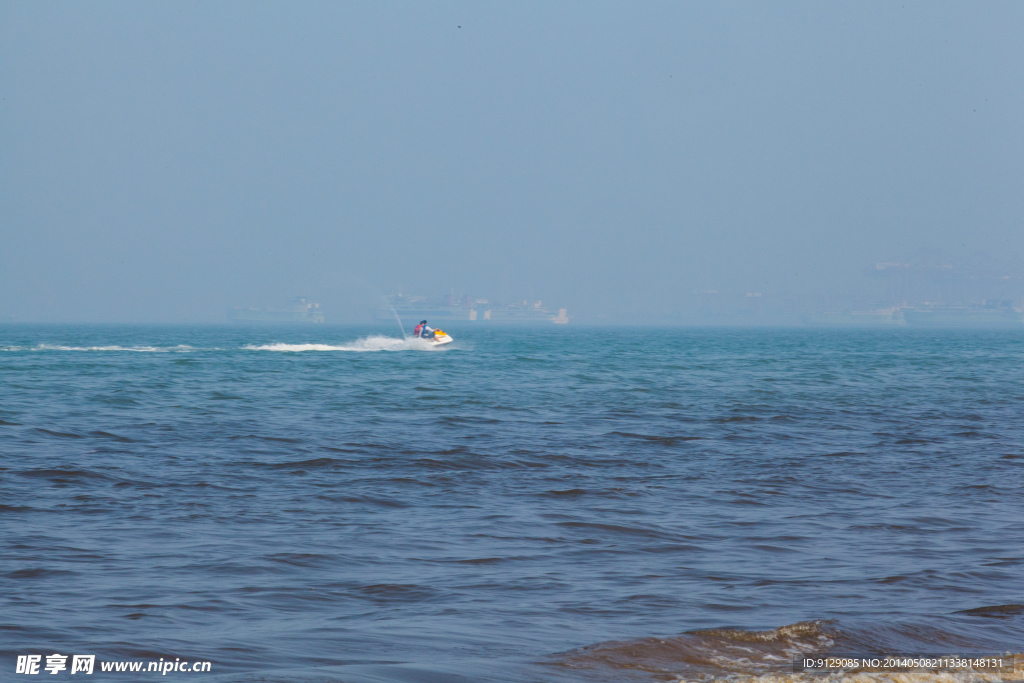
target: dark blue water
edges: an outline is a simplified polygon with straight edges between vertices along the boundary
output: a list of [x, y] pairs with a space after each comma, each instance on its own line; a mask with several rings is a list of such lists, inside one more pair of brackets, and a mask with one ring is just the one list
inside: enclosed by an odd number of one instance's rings
[[[769, 672], [790, 655], [854, 647], [895, 651], [1022, 651], [1024, 629], [1024, 334], [1014, 332], [451, 328], [456, 343], [442, 350], [423, 349], [379, 328], [5, 326], [0, 334], [0, 680], [12, 675], [18, 653], [91, 653], [101, 660], [189, 657], [213, 662], [207, 679], [287, 681], [622, 680]], [[735, 647], [760, 642], [757, 656]]]

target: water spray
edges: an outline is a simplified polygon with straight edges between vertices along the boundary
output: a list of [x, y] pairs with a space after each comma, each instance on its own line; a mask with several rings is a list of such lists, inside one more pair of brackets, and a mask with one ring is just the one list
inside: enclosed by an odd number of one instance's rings
[[400, 327], [402, 334], [403, 339], [406, 339], [407, 337], [405, 332], [399, 316], [396, 310], [392, 304], [390, 307], [395, 316], [396, 320]]

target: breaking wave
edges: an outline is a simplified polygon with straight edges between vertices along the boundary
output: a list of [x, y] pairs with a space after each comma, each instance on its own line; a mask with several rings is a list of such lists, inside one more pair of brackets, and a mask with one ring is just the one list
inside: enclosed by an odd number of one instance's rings
[[[819, 620], [792, 624], [765, 631], [751, 631], [739, 629], [714, 629], [694, 631], [674, 636], [604, 642], [555, 655], [550, 664], [570, 669], [590, 671], [602, 680], [618, 673], [648, 674], [656, 680], [685, 681], [724, 680], [747, 683], [923, 683], [933, 681], [948, 683], [972, 683], [1021, 680], [1024, 673], [1024, 658], [1019, 654], [1006, 657], [1013, 671], [886, 671], [861, 669], [835, 670], [828, 674], [796, 671], [793, 662], [802, 657], [819, 657], [840, 649], [872, 649], [891, 652], [899, 649], [900, 636], [909, 636], [916, 641], [918, 649], [950, 651], [947, 655], [955, 655], [958, 648], [945, 641], [949, 635], [935, 630], [923, 644], [920, 629], [891, 627], [868, 633], [842, 630], [835, 621]], [[910, 644], [905, 639], [901, 644], [905, 648]]]
[[793, 624], [768, 631], [746, 631], [738, 629], [718, 629], [692, 632], [676, 636], [601, 643], [565, 653], [557, 658], [556, 663], [571, 669], [594, 669], [631, 670], [662, 674], [710, 676], [773, 673], [786, 668], [795, 656], [827, 651], [835, 645], [835, 633], [828, 621], [813, 621]]
[[409, 350], [432, 351], [439, 350], [444, 347], [437, 347], [421, 339], [411, 338], [403, 339], [376, 335], [359, 339], [353, 342], [338, 345], [322, 344], [300, 344], [278, 343], [258, 345], [245, 345], [244, 349], [251, 350], [285, 352], [332, 351], [365, 352], [382, 351], [400, 351]]

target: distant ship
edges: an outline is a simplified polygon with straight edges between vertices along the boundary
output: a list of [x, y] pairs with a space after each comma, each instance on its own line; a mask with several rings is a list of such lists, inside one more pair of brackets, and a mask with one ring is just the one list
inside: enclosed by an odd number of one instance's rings
[[425, 297], [412, 297], [399, 294], [388, 297], [388, 304], [375, 309], [374, 316], [377, 321], [394, 321], [396, 316], [404, 322], [416, 323], [426, 318], [432, 326], [446, 325], [451, 322], [465, 322], [529, 324], [567, 324], [569, 319], [565, 308], [558, 309], [557, 314], [543, 307], [541, 301], [530, 303], [524, 300], [520, 303], [500, 305], [491, 303], [486, 299], [474, 299], [468, 296], [461, 297], [447, 296], [433, 302]]
[[310, 302], [305, 297], [295, 297], [290, 304], [282, 308], [234, 308], [228, 311], [228, 318], [233, 322], [256, 323], [324, 323], [324, 317], [319, 303]]

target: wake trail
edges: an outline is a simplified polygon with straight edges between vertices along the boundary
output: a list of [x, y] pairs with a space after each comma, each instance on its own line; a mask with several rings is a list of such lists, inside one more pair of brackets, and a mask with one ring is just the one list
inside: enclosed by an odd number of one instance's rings
[[423, 340], [415, 338], [401, 339], [379, 335], [359, 339], [353, 342], [338, 345], [309, 343], [303, 344], [278, 343], [258, 345], [247, 345], [241, 348], [248, 350], [283, 352], [331, 351], [357, 352], [396, 351], [435, 351], [440, 349]]
[[30, 347], [22, 346], [10, 346], [0, 347], [1, 351], [64, 351], [93, 352], [131, 352], [176, 353], [206, 350], [187, 345], [179, 345], [166, 347], [142, 345], [132, 346], [111, 345], [99, 346], [74, 346], [47, 344], [38, 344]]

